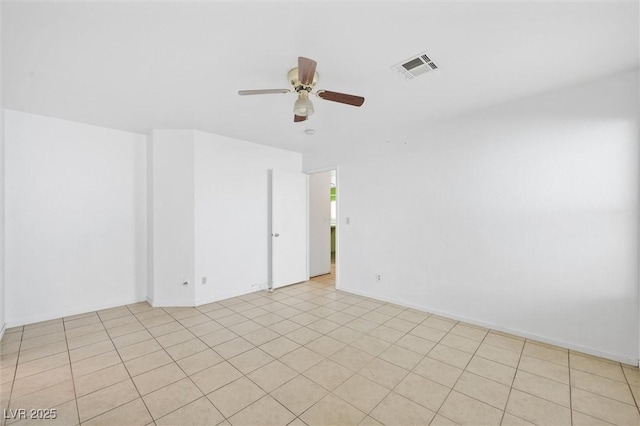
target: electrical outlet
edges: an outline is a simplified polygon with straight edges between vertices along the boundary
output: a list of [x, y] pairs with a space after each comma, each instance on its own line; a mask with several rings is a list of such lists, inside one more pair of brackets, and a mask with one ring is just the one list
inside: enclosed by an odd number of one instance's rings
[[383, 275], [380, 273], [376, 273], [375, 276], [376, 281], [378, 282], [382, 282], [383, 279]]
[[202, 278], [201, 284], [203, 285], [207, 284], [207, 278], [208, 277], [204, 276]]

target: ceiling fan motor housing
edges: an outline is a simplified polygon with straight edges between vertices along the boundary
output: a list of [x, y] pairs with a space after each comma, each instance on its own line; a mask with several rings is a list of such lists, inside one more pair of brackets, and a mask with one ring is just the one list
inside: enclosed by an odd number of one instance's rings
[[298, 67], [297, 67], [290, 70], [288, 74], [288, 81], [295, 91], [299, 93], [302, 89], [307, 92], [311, 92], [313, 88], [316, 84], [318, 80], [319, 76], [317, 72], [314, 73], [313, 81], [308, 85], [303, 84], [300, 80], [299, 77]]

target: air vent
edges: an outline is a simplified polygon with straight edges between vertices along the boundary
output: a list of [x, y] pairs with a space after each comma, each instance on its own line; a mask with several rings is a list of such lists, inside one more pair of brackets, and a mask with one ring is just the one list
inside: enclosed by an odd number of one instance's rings
[[412, 79], [423, 74], [437, 69], [438, 67], [426, 53], [426, 51], [406, 60], [392, 67], [393, 70], [406, 79]]

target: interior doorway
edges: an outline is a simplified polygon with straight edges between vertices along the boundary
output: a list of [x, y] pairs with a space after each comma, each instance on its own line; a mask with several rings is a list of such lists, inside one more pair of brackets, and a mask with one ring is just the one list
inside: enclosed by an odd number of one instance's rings
[[337, 168], [333, 168], [309, 172], [309, 189], [308, 193], [309, 205], [309, 239], [309, 275], [311, 280], [328, 284], [336, 285], [336, 265], [338, 257], [337, 248], [338, 223], [337, 218], [338, 209]]
[[269, 230], [270, 236], [269, 253], [268, 290], [305, 281], [309, 278], [308, 261], [308, 176], [303, 173], [279, 170], [269, 170]]

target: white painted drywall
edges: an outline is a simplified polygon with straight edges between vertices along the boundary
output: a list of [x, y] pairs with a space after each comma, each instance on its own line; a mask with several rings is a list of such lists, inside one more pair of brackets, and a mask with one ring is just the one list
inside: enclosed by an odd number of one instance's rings
[[[265, 288], [267, 282], [268, 214], [268, 169], [301, 172], [302, 154], [238, 140], [222, 136], [195, 131], [195, 251], [196, 303], [200, 304]], [[202, 285], [202, 277], [207, 277], [207, 283]]]
[[[194, 306], [194, 130], [154, 130], [152, 135], [153, 199], [152, 221], [153, 225], [152, 245], [153, 249], [153, 288], [148, 296], [154, 306]], [[184, 281], [190, 284], [183, 285]]]
[[[0, 42], [0, 340], [4, 333], [6, 320], [5, 316], [6, 308], [5, 285], [5, 165], [4, 142], [4, 114], [3, 103], [2, 80], [2, 48]], [[3, 5], [0, 2], [0, 34], [2, 31], [2, 9]]]
[[147, 281], [146, 298], [149, 303], [153, 305], [154, 294], [154, 217], [153, 213], [154, 201], [154, 189], [153, 178], [154, 174], [153, 161], [153, 132], [151, 132], [146, 141], [146, 170], [147, 174], [146, 178], [147, 208], [147, 220], [146, 224], [147, 234], [146, 248], [147, 254]]
[[6, 319], [9, 326], [34, 322], [144, 300], [146, 292], [146, 203], [145, 136], [20, 112], [5, 110], [6, 195]]
[[[387, 143], [348, 150], [347, 140], [341, 153], [321, 153], [304, 157], [306, 170], [340, 164], [341, 289], [389, 300], [634, 364], [638, 362], [638, 143], [639, 139], [638, 70], [497, 106], [439, 123], [406, 123], [423, 127], [424, 138], [417, 140], [392, 139]], [[383, 273], [383, 282], [375, 283], [374, 273]]]
[[314, 173], [309, 175], [309, 274], [312, 277], [324, 274], [330, 273], [331, 269], [331, 202], [330, 198], [331, 184], [331, 172]]
[[[267, 191], [268, 187], [267, 170], [271, 168], [300, 172], [302, 160], [301, 154], [192, 130], [154, 130], [151, 145], [153, 209], [149, 220], [153, 223], [153, 234], [149, 242], [152, 247], [153, 283], [149, 291], [149, 299], [156, 306], [192, 306], [251, 292], [267, 285]], [[182, 281], [189, 281], [189, 286], [181, 286]]]

